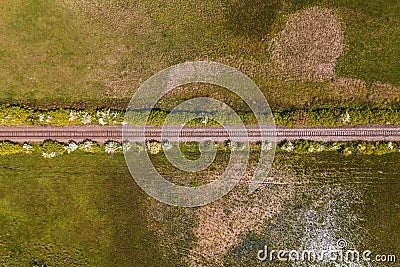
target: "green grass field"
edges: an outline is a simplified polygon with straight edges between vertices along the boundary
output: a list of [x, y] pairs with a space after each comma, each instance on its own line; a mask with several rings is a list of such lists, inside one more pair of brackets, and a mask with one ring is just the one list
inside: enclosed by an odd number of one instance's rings
[[340, 8], [340, 12], [345, 23], [346, 42], [348, 47], [343, 57], [339, 60], [338, 69], [339, 76], [352, 77], [363, 80], [370, 83], [376, 81], [395, 85], [399, 85], [400, 68], [398, 66], [398, 58], [400, 58], [400, 50], [396, 44], [400, 41], [400, 3], [394, 0], [369, 2], [352, 0], [348, 1], [339, 0], [335, 1]]
[[0, 265], [5, 266], [27, 266], [31, 263], [43, 261], [49, 266], [170, 266], [177, 261], [176, 255], [155, 254], [160, 250], [158, 236], [147, 228], [148, 220], [146, 216], [148, 201], [143, 192], [136, 186], [127, 169], [122, 154], [112, 158], [105, 154], [93, 155], [78, 154], [67, 158], [61, 157], [48, 162], [37, 156], [0, 157], [1, 166], [15, 167], [15, 169], [0, 169], [1, 184], [0, 189]]
[[[131, 0], [117, 1], [96, 0], [90, 3], [83, 1], [16, 0], [8, 1], [1, 0], [0, 12], [0, 102], [28, 104], [39, 107], [69, 106], [82, 107], [110, 106], [124, 108], [133, 93], [143, 81], [161, 69], [189, 60], [211, 60], [237, 67], [257, 82], [274, 109], [308, 106], [339, 106], [373, 104], [391, 104], [399, 100], [398, 91], [372, 85], [376, 81], [399, 86], [400, 69], [397, 60], [400, 56], [400, 17], [400, 6], [395, 0], [384, 0], [367, 3], [363, 1], [284, 1], [276, 0], [268, 3], [258, 0], [249, 5], [242, 1], [225, 0], [221, 1], [135, 1]], [[340, 17], [345, 36], [345, 50], [336, 67], [339, 77], [359, 79], [366, 82], [366, 86], [335, 85], [331, 88], [331, 82], [315, 83], [288, 79], [276, 72], [271, 64], [269, 44], [273, 36], [282, 30], [289, 15], [300, 9], [317, 4], [331, 8]]]
[[[178, 266], [182, 259], [187, 259], [190, 249], [195, 249], [198, 239], [193, 233], [198, 224], [198, 217], [207, 210], [169, 207], [151, 199], [140, 190], [130, 176], [121, 153], [111, 157], [105, 154], [93, 154], [76, 153], [47, 160], [35, 155], [4, 156], [0, 158], [0, 238], [0, 263], [4, 266], [26, 266], [41, 261], [51, 266]], [[228, 266], [259, 266], [253, 254], [256, 247], [248, 245], [270, 240], [275, 247], [285, 242], [285, 246], [292, 247], [300, 240], [297, 232], [308, 225], [292, 213], [306, 213], [309, 209], [322, 217], [332, 214], [324, 209], [335, 202], [329, 202], [330, 197], [340, 205], [341, 201], [356, 206], [352, 208], [344, 207], [337, 216], [340, 233], [354, 243], [381, 253], [399, 253], [400, 236], [396, 227], [400, 216], [398, 202], [398, 167], [399, 153], [380, 156], [352, 155], [347, 157], [333, 152], [301, 155], [279, 152], [276, 157], [269, 180], [289, 184], [285, 186], [267, 186], [268, 195], [291, 193], [283, 205], [284, 209], [259, 230], [241, 237], [240, 242], [230, 248], [224, 260]], [[167, 166], [164, 155], [151, 156], [154, 163], [162, 172], [179, 179], [183, 173]], [[229, 223], [230, 215], [237, 207], [237, 202], [217, 201], [213, 207], [223, 207]], [[218, 173], [223, 165], [216, 165], [205, 173], [196, 173], [191, 179], [211, 178], [213, 173]], [[281, 216], [286, 216], [285, 223], [294, 227], [282, 232], [268, 226], [278, 223]], [[264, 209], [277, 205], [266, 198]], [[346, 216], [354, 216], [351, 222], [356, 224], [350, 226]], [[225, 161], [226, 154], [222, 154], [218, 161]], [[359, 197], [346, 200], [351, 194]], [[256, 157], [256, 153], [252, 153], [252, 163]], [[211, 217], [207, 223], [211, 223], [216, 217]], [[244, 202], [244, 207], [254, 202]], [[318, 209], [312, 206], [320, 202]], [[361, 207], [357, 201], [364, 203]]]

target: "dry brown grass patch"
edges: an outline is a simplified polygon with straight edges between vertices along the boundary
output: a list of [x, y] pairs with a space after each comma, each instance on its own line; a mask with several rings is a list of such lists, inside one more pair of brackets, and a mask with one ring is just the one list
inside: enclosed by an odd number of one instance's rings
[[285, 28], [274, 40], [272, 55], [273, 59], [281, 71], [299, 78], [317, 81], [322, 81], [330, 79], [335, 76], [336, 59], [342, 54], [344, 47], [344, 37], [340, 23], [336, 18], [332, 11], [326, 8], [316, 7], [311, 7], [297, 13], [290, 17], [286, 24]]
[[238, 187], [227, 196], [211, 204], [201, 207], [197, 210], [198, 226], [193, 230], [197, 241], [193, 249], [189, 262], [191, 266], [204, 266], [199, 259], [198, 255], [219, 266], [223, 266], [223, 260], [229, 251], [239, 244], [248, 233], [261, 231], [267, 222], [280, 212], [283, 208], [284, 203], [293, 196], [293, 185], [297, 182], [293, 180], [294, 175], [293, 171], [285, 166], [281, 166], [271, 170], [270, 174], [265, 181], [267, 183], [285, 185], [277, 189], [272, 190], [266, 185], [261, 186], [255, 194], [248, 194], [247, 181], [251, 179], [248, 172]]

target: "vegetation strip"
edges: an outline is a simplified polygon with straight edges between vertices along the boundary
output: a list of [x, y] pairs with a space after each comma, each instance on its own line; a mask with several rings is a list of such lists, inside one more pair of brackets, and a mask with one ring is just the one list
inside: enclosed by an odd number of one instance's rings
[[[273, 112], [273, 116], [276, 124], [290, 127], [297, 126], [339, 126], [365, 124], [396, 124], [400, 125], [400, 109], [384, 108], [369, 108], [331, 108], [309, 109], [300, 109], [286, 110]], [[108, 109], [92, 110], [57, 109], [47, 110], [36, 110], [26, 107], [7, 105], [2, 105], [0, 108], [0, 126], [37, 125], [68, 126], [66, 125], [120, 125], [124, 123], [125, 111]], [[216, 120], [220, 122], [226, 123], [230, 120], [223, 111], [219, 111], [206, 113], [198, 113], [182, 111], [170, 115], [169, 122], [178, 124], [185, 123], [189, 120], [188, 126], [208, 126], [219, 125]], [[152, 110], [148, 118], [147, 123], [154, 126], [162, 125], [169, 112], [161, 110]], [[246, 125], [251, 125], [258, 124], [254, 116], [251, 112], [243, 111], [238, 111], [238, 114]], [[143, 110], [129, 111], [129, 121], [143, 121], [146, 114]], [[268, 114], [259, 114], [267, 119], [269, 118]]]
[[[164, 150], [169, 150], [172, 146], [170, 142], [147, 141], [144, 145], [140, 143], [123, 142], [109, 141], [104, 144], [100, 144], [90, 140], [86, 140], [79, 143], [72, 141], [68, 143], [64, 143], [48, 140], [42, 143], [26, 143], [20, 144], [7, 141], [0, 142], [0, 156], [25, 153], [40, 155], [46, 158], [52, 158], [60, 155], [72, 153], [76, 151], [81, 151], [85, 153], [107, 153], [111, 155], [129, 151], [141, 152], [146, 151], [151, 154], [158, 154]], [[277, 146], [277, 151], [282, 151], [300, 154], [315, 153], [331, 151], [335, 151], [345, 155], [356, 154], [372, 154], [381, 155], [391, 153], [400, 153], [400, 142], [368, 142], [364, 141], [352, 142], [321, 142], [302, 140], [296, 141], [286, 141], [280, 142]], [[225, 141], [227, 142], [208, 142], [208, 144], [214, 146], [221, 151], [239, 151], [243, 150], [246, 144], [237, 142]], [[271, 143], [250, 143], [250, 149], [257, 150], [270, 151], [273, 147]], [[198, 142], [185, 142], [183, 145], [183, 151], [198, 151]]]

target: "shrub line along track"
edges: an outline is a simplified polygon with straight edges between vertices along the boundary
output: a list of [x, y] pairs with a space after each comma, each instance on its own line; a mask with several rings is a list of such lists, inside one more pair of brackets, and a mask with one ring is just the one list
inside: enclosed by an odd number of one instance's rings
[[[44, 126], [11, 126], [9, 127], [0, 127], [0, 140], [16, 142], [41, 142], [47, 140], [53, 140], [61, 142], [68, 142], [72, 140], [76, 142], [80, 142], [89, 139], [101, 143], [111, 140], [122, 142], [122, 126], [68, 126], [64, 127]], [[391, 126], [371, 125], [369, 126], [347, 127], [325, 127], [289, 128], [277, 127], [276, 132], [276, 141], [291, 140], [302, 140], [322, 141], [326, 142], [333, 141], [400, 141], [400, 126]], [[213, 127], [185, 127], [181, 132], [173, 128], [167, 128], [162, 138], [161, 135], [161, 127], [148, 126], [144, 134], [135, 127], [130, 127], [129, 130], [124, 132], [124, 140], [128, 139], [133, 142], [138, 142], [146, 140], [155, 140], [159, 141], [167, 139], [174, 141], [178, 137], [183, 141], [201, 141], [206, 140], [221, 141], [225, 141], [230, 139], [240, 141], [247, 141], [246, 132], [250, 141], [255, 142], [260, 140], [260, 131], [255, 127], [247, 127], [247, 131], [236, 129], [232, 130], [233, 136], [229, 137], [227, 131], [221, 128]], [[274, 135], [274, 131], [270, 130], [264, 130], [263, 135], [267, 140]]]

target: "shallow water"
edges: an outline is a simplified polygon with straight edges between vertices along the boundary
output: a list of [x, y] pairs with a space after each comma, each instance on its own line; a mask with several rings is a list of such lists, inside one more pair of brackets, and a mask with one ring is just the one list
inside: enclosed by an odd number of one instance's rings
[[[400, 182], [398, 174], [398, 154], [379, 156], [368, 156], [354, 155], [346, 157], [336, 153], [326, 153], [307, 155], [284, 154], [280, 153], [276, 159], [267, 184], [250, 197], [240, 190], [206, 207], [195, 209], [197, 224], [193, 226], [195, 240], [191, 242], [190, 252], [185, 252], [191, 266], [310, 266], [314, 264], [321, 266], [334, 266], [338, 264], [344, 266], [385, 266], [397, 266], [400, 253], [400, 229], [398, 225], [400, 218]], [[267, 259], [261, 261], [256, 255], [267, 246], [269, 251]], [[292, 250], [292, 258], [287, 252], [280, 261], [277, 254], [279, 250]], [[302, 252], [312, 250], [315, 254], [315, 258], [308, 259], [307, 253], [302, 259]], [[380, 255], [388, 261], [384, 263], [373, 261]], [[259, 256], [264, 257], [263, 251]]]

